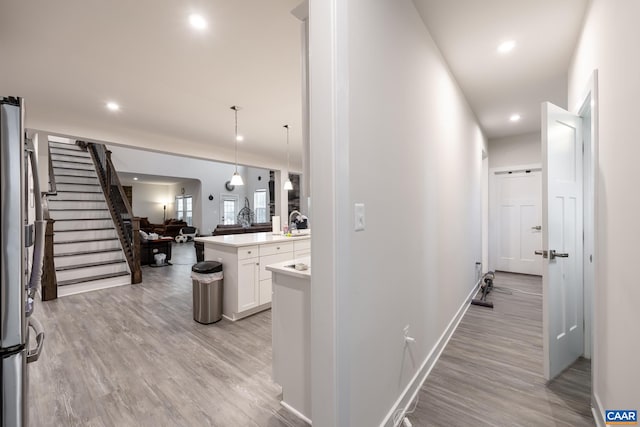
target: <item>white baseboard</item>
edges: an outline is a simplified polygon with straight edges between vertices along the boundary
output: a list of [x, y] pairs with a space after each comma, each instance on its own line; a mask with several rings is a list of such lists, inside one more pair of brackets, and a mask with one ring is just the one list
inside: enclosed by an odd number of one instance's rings
[[[415, 399], [417, 395], [456, 329], [470, 305], [470, 301], [476, 293], [483, 278], [480, 278], [475, 285], [447, 326], [447, 327], [423, 362], [421, 366], [386, 416], [379, 427], [397, 427], [402, 420], [409, 406]], [[397, 414], [395, 420], [393, 414]]]
[[106, 279], [71, 285], [61, 286], [58, 287], [58, 297], [70, 296], [71, 295], [98, 290], [127, 285], [131, 284], [131, 276], [119, 276], [118, 278]]
[[280, 404], [289, 411], [310, 425], [312, 425], [312, 421], [297, 410], [288, 404], [284, 401], [281, 401]]
[[597, 395], [593, 392], [591, 400], [591, 406], [592, 414], [596, 423], [596, 427], [606, 427], [606, 422], [604, 418], [604, 412], [602, 409], [602, 405]]

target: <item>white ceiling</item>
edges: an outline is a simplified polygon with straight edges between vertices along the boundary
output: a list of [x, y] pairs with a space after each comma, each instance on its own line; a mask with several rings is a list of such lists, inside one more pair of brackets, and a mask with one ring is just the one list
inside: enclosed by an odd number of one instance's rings
[[[413, 0], [417, 8], [468, 100], [488, 138], [496, 138], [540, 130], [540, 104], [546, 100], [566, 107], [568, 66], [582, 25], [588, 0]], [[497, 53], [497, 47], [501, 41], [516, 40], [517, 46], [510, 54], [502, 55]], [[513, 112], [522, 115], [520, 122], [512, 123], [508, 119]]]
[[[164, 140], [189, 141], [207, 148], [207, 155], [216, 152], [210, 147], [220, 147], [220, 152], [233, 153], [234, 131], [232, 105], [239, 105], [239, 133], [246, 137], [239, 147], [239, 163], [244, 152], [280, 158], [286, 158], [286, 140], [282, 125], [291, 124], [292, 159], [299, 157], [301, 149], [301, 23], [290, 13], [302, 0], [210, 0], [170, 1], [144, 0], [72, 0], [38, 1], [0, 0], [0, 53], [2, 57], [0, 94], [26, 97], [27, 103], [27, 127], [46, 130], [60, 122], [72, 122], [77, 128], [117, 130], [150, 139], [150, 135], [161, 135]], [[207, 30], [199, 33], [188, 24], [188, 16], [196, 11], [205, 17], [209, 25]], [[118, 102], [122, 109], [115, 114], [106, 110], [105, 103], [112, 100]], [[96, 135], [73, 135], [90, 139]], [[173, 151], [181, 152], [177, 143]], [[154, 141], [146, 141], [150, 149]]]
[[[3, 57], [0, 94], [24, 96], [28, 103], [27, 127], [45, 129], [58, 123], [71, 123], [80, 129], [100, 129], [132, 134], [146, 141], [146, 147], [179, 153], [186, 140], [201, 148], [203, 157], [230, 160], [233, 152], [233, 114], [229, 107], [236, 104], [244, 108], [239, 112], [239, 127], [246, 140], [239, 145], [239, 163], [246, 154], [282, 159], [287, 155], [282, 124], [291, 124], [292, 163], [300, 164], [301, 140], [300, 22], [290, 13], [302, 0], [193, 0], [189, 2], [145, 0], [72, 0], [38, 1], [0, 0], [0, 53]], [[548, 100], [563, 106], [566, 102], [566, 72], [588, 0], [413, 0], [489, 138], [539, 130], [539, 103]], [[193, 12], [201, 13], [209, 22], [208, 30], [199, 33], [188, 25], [188, 15]], [[509, 56], [496, 54], [497, 43], [511, 37], [519, 44]], [[164, 141], [181, 141], [169, 150], [154, 146], [153, 135], [162, 136]], [[117, 101], [123, 109], [115, 114], [104, 109], [106, 101]], [[512, 112], [519, 112], [523, 119], [515, 125], [507, 120]], [[95, 135], [73, 135], [92, 139], [106, 133], [97, 131]]]

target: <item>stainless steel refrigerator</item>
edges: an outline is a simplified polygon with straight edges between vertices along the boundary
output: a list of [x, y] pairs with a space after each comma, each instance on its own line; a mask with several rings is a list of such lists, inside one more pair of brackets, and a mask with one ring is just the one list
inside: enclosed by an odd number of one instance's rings
[[[1, 363], [0, 384], [1, 402], [0, 427], [20, 427], [27, 426], [28, 383], [27, 364], [37, 360], [42, 349], [44, 334], [41, 325], [33, 318], [34, 298], [40, 285], [44, 244], [44, 226], [36, 157], [32, 142], [25, 138], [24, 125], [24, 103], [20, 97], [0, 97], [0, 244], [0, 357]], [[35, 331], [35, 343], [30, 343], [30, 331]], [[32, 172], [31, 181], [29, 175], [29, 166]], [[33, 209], [28, 208], [32, 199]], [[29, 212], [35, 219], [29, 220]]]

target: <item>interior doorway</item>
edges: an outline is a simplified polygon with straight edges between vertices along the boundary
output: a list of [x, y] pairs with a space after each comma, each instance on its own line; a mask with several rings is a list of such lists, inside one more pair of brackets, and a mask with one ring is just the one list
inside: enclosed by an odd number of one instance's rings
[[534, 165], [518, 166], [492, 169], [490, 174], [491, 184], [491, 234], [492, 256], [490, 261], [491, 269], [499, 271], [533, 275], [542, 275], [542, 261], [534, 255], [534, 251], [541, 246], [541, 167], [538, 163]]

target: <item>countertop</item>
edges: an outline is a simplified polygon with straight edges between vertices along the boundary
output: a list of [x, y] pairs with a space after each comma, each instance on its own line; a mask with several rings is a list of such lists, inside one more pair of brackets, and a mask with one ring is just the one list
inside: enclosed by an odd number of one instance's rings
[[[266, 270], [276, 273], [304, 279], [311, 279], [311, 257], [304, 257], [296, 259], [287, 261], [273, 264], [266, 266]], [[290, 267], [285, 267], [298, 263], [303, 263], [308, 265], [310, 267], [306, 270], [297, 270]]]
[[297, 237], [288, 237], [281, 235], [275, 235], [270, 232], [237, 234], [205, 237], [196, 237], [194, 241], [202, 242], [206, 244], [210, 244], [237, 247], [248, 246], [269, 243], [289, 241], [293, 242], [301, 240], [307, 240], [311, 238], [311, 234], [305, 229], [302, 234]]

